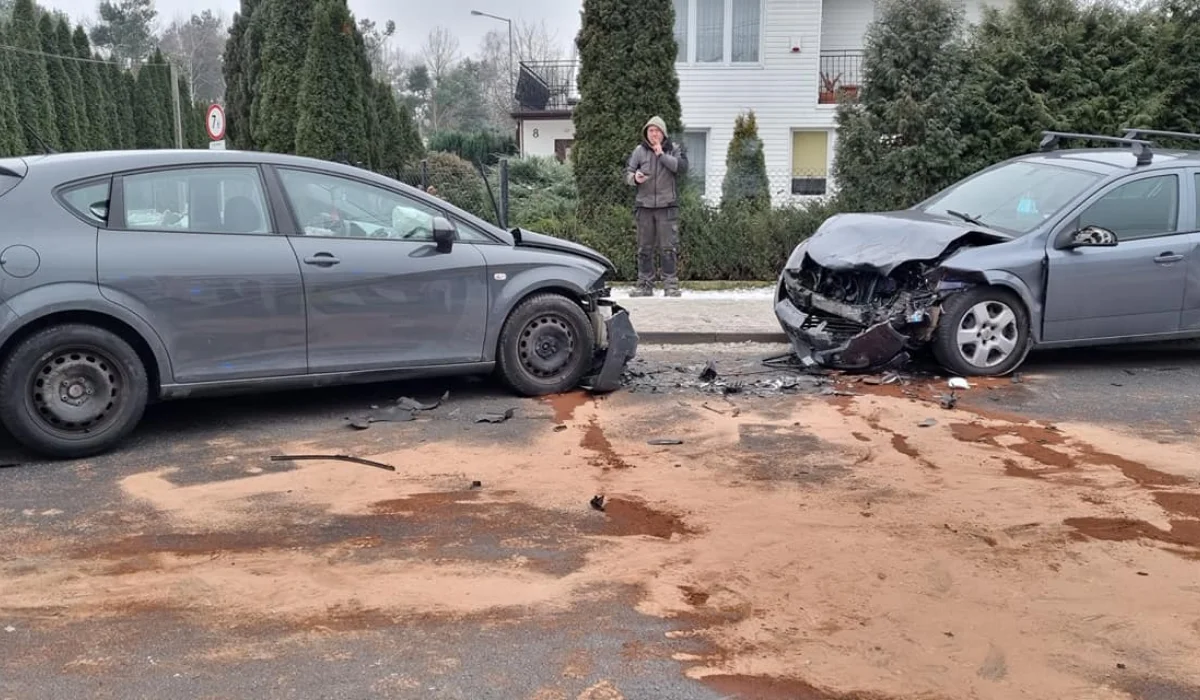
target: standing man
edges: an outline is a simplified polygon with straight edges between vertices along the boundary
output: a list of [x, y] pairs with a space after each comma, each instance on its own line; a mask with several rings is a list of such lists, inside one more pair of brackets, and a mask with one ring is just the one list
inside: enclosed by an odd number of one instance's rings
[[636, 217], [638, 241], [638, 280], [632, 296], [652, 296], [655, 275], [654, 252], [657, 247], [660, 255], [665, 296], [680, 297], [677, 267], [679, 203], [678, 179], [685, 174], [688, 166], [686, 154], [667, 137], [665, 121], [654, 115], [643, 128], [642, 140], [633, 151], [626, 165], [626, 183], [636, 187]]

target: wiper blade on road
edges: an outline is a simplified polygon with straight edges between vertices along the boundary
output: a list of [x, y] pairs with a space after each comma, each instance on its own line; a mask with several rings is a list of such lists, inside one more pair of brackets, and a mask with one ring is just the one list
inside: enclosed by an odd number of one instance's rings
[[946, 210], [947, 213], [970, 223], [978, 225], [984, 225], [982, 221], [978, 217], [974, 217], [970, 215], [953, 210]]

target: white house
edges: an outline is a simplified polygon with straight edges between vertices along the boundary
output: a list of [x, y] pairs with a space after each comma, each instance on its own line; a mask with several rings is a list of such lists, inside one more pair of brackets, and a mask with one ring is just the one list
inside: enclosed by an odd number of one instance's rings
[[[677, 68], [686, 144], [693, 173], [704, 181], [706, 197], [714, 201], [720, 197], [726, 154], [737, 114], [754, 110], [774, 201], [824, 194], [831, 189], [829, 180], [835, 144], [836, 88], [853, 93], [860, 78], [864, 33], [876, 14], [876, 0], [674, 0], [676, 20], [675, 34], [679, 50]], [[984, 4], [998, 6], [1011, 0], [960, 0], [969, 23], [979, 21]]]
[[557, 157], [560, 162], [566, 162], [574, 137], [572, 110], [578, 99], [576, 83], [578, 65], [575, 60], [564, 61], [524, 62], [520, 64], [515, 91], [513, 117], [517, 124], [517, 137], [521, 156]]

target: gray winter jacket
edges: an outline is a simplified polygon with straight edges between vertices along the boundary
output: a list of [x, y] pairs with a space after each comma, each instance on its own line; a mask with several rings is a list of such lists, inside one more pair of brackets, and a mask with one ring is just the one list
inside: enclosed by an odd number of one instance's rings
[[[686, 174], [688, 166], [686, 153], [666, 136], [666, 122], [656, 115], [647, 122], [642, 131], [643, 139], [633, 151], [626, 165], [625, 174], [626, 184], [637, 187], [636, 204], [637, 208], [663, 208], [679, 206], [678, 180]], [[656, 156], [646, 137], [646, 132], [650, 126], [656, 126], [663, 132], [662, 155]], [[634, 178], [634, 173], [639, 171], [648, 176], [646, 181], [639, 185]]]

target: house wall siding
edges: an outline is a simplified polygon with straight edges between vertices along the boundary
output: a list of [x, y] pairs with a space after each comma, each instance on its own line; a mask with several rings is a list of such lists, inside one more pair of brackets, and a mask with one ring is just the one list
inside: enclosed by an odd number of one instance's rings
[[[820, 54], [822, 50], [861, 50], [865, 31], [875, 17], [875, 0], [764, 0], [764, 17], [760, 64], [677, 64], [684, 129], [707, 131], [706, 197], [711, 201], [719, 201], [728, 147], [737, 115], [753, 109], [763, 147], [773, 200], [777, 203], [791, 202], [792, 133], [797, 130], [834, 130], [836, 106], [817, 104], [820, 81]], [[978, 21], [983, 3], [995, 6], [1006, 5], [1012, 0], [964, 0], [968, 21]], [[831, 173], [836, 141], [835, 133], [830, 134], [827, 173]]]

